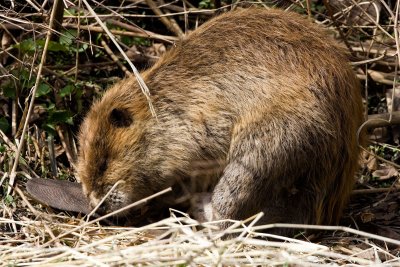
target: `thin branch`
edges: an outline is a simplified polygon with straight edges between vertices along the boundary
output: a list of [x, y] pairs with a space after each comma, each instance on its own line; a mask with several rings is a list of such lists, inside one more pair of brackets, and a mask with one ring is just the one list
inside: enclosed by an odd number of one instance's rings
[[[107, 30], [114, 35], [126, 36], [135, 37], [140, 37], [158, 40], [168, 43], [172, 43], [178, 40], [179, 40], [179, 38], [172, 36], [162, 35], [151, 32], [152, 31], [135, 32], [116, 30], [110, 29], [112, 30]], [[80, 30], [83, 30], [95, 32], [106, 32], [103, 27], [94, 26], [90, 26], [80, 25]], [[64, 27], [69, 28], [78, 29], [78, 25], [72, 24], [63, 24]]]
[[101, 44], [105, 50], [107, 54], [111, 57], [112, 61], [116, 63], [121, 69], [125, 74], [128, 77], [132, 75], [125, 66], [121, 63], [119, 59], [113, 52], [104, 40], [101, 40]]
[[365, 189], [361, 189], [353, 190], [351, 194], [354, 195], [369, 194], [384, 193], [400, 191], [400, 187], [396, 186], [388, 188], [379, 188]]
[[169, 19], [165, 17], [163, 12], [159, 9], [156, 3], [152, 0], [146, 0], [146, 1], [148, 5], [159, 18], [161, 21], [170, 31], [175, 33], [178, 37], [182, 37], [184, 34], [183, 32], [174, 19], [170, 18]]

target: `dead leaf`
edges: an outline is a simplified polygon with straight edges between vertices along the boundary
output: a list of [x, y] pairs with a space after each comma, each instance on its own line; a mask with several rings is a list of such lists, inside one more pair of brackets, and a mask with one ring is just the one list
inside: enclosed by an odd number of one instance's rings
[[376, 157], [371, 155], [372, 156], [368, 159], [367, 163], [367, 167], [369, 171], [376, 171], [378, 169], [378, 165]]
[[399, 175], [399, 173], [397, 169], [392, 166], [385, 165], [381, 165], [382, 168], [373, 172], [372, 175], [380, 180], [386, 180]]
[[375, 215], [373, 213], [365, 212], [363, 213], [362, 213], [360, 217], [363, 223], [367, 223], [373, 221], [375, 219]]

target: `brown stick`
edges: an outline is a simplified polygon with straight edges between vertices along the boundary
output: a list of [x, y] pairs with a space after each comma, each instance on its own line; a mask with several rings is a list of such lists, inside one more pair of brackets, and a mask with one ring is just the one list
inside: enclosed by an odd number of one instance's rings
[[[367, 70], [368, 74], [371, 79], [376, 82], [379, 83], [393, 86], [394, 80], [394, 74], [381, 72], [373, 70]], [[365, 80], [367, 79], [367, 75], [359, 74], [357, 74], [357, 77], [361, 80]]]
[[329, 0], [323, 0], [323, 3], [326, 9], [328, 14], [331, 19], [341, 38], [351, 54], [354, 55], [354, 52], [345, 35], [340, 27], [338, 22], [337, 21], [334, 17], [334, 13], [330, 4]]
[[119, 59], [113, 52], [104, 40], [101, 40], [101, 43], [103, 47], [107, 53], [116, 64], [120, 67], [123, 72], [124, 70], [125, 75], [129, 77], [130, 76], [132, 75], [126, 67], [121, 63]]
[[[115, 35], [128, 36], [136, 37], [140, 37], [158, 40], [168, 43], [172, 43], [178, 40], [179, 38], [172, 36], [163, 35], [154, 33], [150, 31], [146, 31], [144, 30], [140, 32], [137, 31], [131, 32], [116, 30], [111, 30], [109, 31]], [[16, 29], [33, 30], [38, 30], [42, 28], [49, 29], [41, 24], [34, 24], [36, 23], [28, 24], [15, 24], [5, 23], [0, 26], [12, 30]], [[89, 31], [98, 32], [104, 32], [102, 28], [97, 26], [78, 25], [74, 24], [67, 23], [63, 23], [63, 27], [67, 28], [78, 29]]]
[[367, 129], [371, 129], [375, 128], [388, 126], [395, 125], [400, 125], [400, 111], [394, 111], [396, 112], [392, 112], [392, 116], [391, 121], [389, 121], [390, 113], [377, 114], [373, 114], [368, 116], [368, 120], [364, 123], [363, 127]]
[[108, 19], [107, 22], [112, 24], [116, 26], [118, 26], [131, 32], [137, 32], [146, 34], [147, 32], [143, 29], [135, 25], [131, 25], [120, 21], [115, 19]]
[[155, 14], [159, 16], [159, 18], [163, 24], [167, 27], [167, 29], [176, 34], [176, 36], [181, 37], [184, 35], [183, 31], [181, 29], [173, 18], [169, 18], [165, 17], [163, 12], [159, 9], [156, 3], [152, 0], [146, 0], [146, 1], [148, 5], [153, 11]]
[[[136, 37], [140, 37], [152, 39], [156, 39], [164, 42], [171, 43], [175, 42], [175, 41], [179, 40], [179, 38], [172, 36], [161, 35], [159, 34], [153, 33], [149, 31], [145, 31], [144, 33], [135, 32], [131, 32], [116, 30], [109, 30], [112, 34], [116, 35], [127, 36]], [[80, 25], [80, 29], [95, 32], [104, 32], [104, 31], [101, 27], [95, 26], [90, 26]], [[74, 24], [63, 24], [64, 27], [69, 28], [78, 29], [78, 26]]]
[[369, 194], [380, 193], [384, 193], [391, 192], [400, 191], [400, 187], [393, 187], [389, 188], [381, 188], [363, 189], [353, 190], [352, 193], [352, 195]]
[[75, 170], [76, 168], [75, 164], [77, 156], [76, 155], [71, 148], [70, 137], [68, 133], [65, 128], [63, 130], [63, 127], [59, 126], [57, 126], [56, 129], [67, 157], [70, 164]]
[[[62, 26], [63, 17], [64, 9], [64, 2], [62, 1], [56, 1], [55, 3], [54, 1], [53, 9], [55, 10], [53, 30], [56, 32], [60, 32], [60, 30]], [[59, 38], [58, 37], [60, 36], [52, 34], [51, 39], [54, 41], [58, 41]]]
[[53, 177], [57, 177], [58, 175], [57, 169], [57, 165], [55, 151], [54, 141], [54, 137], [53, 135], [49, 135], [47, 140], [48, 142], [48, 147], [50, 162], [52, 164], [50, 164], [52, 175]]

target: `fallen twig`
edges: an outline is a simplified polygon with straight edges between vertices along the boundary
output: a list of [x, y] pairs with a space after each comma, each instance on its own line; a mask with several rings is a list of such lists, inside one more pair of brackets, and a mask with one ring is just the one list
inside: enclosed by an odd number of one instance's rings
[[182, 37], [184, 34], [183, 32], [174, 19], [170, 18], [166, 18], [163, 13], [158, 7], [154, 1], [152, 0], [146, 0], [146, 1], [148, 5], [153, 11], [159, 17], [161, 21], [170, 31], [175, 33], [178, 37]]

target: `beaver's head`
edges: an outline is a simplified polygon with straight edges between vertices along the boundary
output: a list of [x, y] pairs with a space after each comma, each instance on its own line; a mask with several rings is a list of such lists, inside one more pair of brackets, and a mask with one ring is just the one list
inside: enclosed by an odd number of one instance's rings
[[100, 210], [102, 214], [114, 211], [169, 186], [164, 184], [159, 170], [157, 169], [162, 162], [163, 155], [152, 149], [151, 140], [146, 136], [147, 130], [155, 121], [150, 112], [145, 98], [140, 91], [134, 79], [128, 79], [108, 90], [102, 98], [93, 105], [82, 124], [79, 135], [79, 154], [77, 168], [77, 175], [82, 184], [85, 195], [89, 198], [92, 208], [96, 206], [112, 187], [116, 185], [112, 192], [105, 200]]

